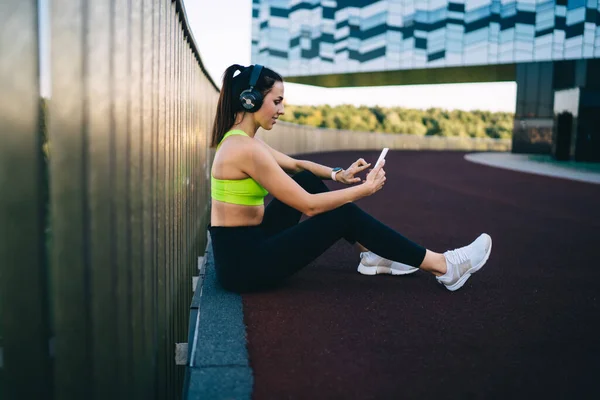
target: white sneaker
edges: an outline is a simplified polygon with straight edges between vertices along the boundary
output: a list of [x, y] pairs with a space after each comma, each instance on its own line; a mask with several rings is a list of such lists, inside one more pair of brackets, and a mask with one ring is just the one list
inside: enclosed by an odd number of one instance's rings
[[448, 290], [453, 291], [460, 289], [470, 277], [474, 273], [481, 269], [488, 259], [491, 252], [492, 244], [492, 238], [486, 233], [480, 235], [477, 239], [467, 246], [445, 252], [444, 255], [448, 269], [446, 274], [435, 278], [439, 283], [445, 285]]
[[361, 261], [358, 267], [358, 272], [365, 275], [389, 274], [394, 275], [404, 275], [416, 272], [419, 269], [409, 265], [386, 259], [370, 251], [366, 252], [361, 252], [360, 255]]

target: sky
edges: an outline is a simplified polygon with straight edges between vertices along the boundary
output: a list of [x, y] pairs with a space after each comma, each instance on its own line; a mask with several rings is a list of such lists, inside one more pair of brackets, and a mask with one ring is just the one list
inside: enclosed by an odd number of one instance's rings
[[50, 69], [50, 50], [49, 43], [50, 45], [49, 8], [49, 0], [38, 0], [38, 14], [39, 30], [38, 34], [40, 54], [39, 60], [40, 76], [40, 94], [44, 97], [49, 98], [51, 94]]
[[[449, 109], [502, 111], [514, 112], [516, 107], [516, 82], [506, 82], [430, 85], [414, 85], [371, 87], [327, 88], [285, 82], [285, 95], [287, 104], [302, 105], [315, 105], [328, 104], [332, 106], [344, 104], [391, 107], [395, 106], [424, 109], [434, 107]], [[203, 63], [214, 81], [220, 88], [223, 71], [231, 64], [251, 65], [251, 20], [252, 0], [184, 0], [188, 20], [197, 44]]]

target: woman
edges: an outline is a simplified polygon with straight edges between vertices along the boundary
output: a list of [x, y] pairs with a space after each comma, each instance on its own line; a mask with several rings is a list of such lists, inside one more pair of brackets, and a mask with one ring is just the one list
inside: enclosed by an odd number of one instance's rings
[[[284, 89], [282, 77], [270, 69], [258, 65], [247, 67], [232, 65], [225, 71], [212, 134], [212, 147], [217, 146], [211, 174], [212, 209], [210, 227], [216, 272], [221, 285], [228, 290], [239, 292], [256, 290], [277, 284], [310, 263], [341, 238], [364, 247], [358, 271], [364, 274], [388, 273], [399, 274], [414, 272], [419, 268], [435, 275], [438, 282], [453, 292], [462, 287], [468, 278], [485, 264], [491, 251], [491, 237], [483, 233], [470, 245], [441, 254], [425, 249], [375, 219], [355, 205], [355, 201], [378, 192], [385, 183], [384, 161], [371, 170], [364, 181], [354, 175], [371, 166], [362, 159], [357, 160], [346, 170], [324, 166], [313, 162], [294, 159], [272, 148], [255, 137], [258, 127], [270, 130], [284, 111]], [[330, 192], [321, 179], [333, 179], [354, 186]], [[275, 197], [265, 209], [264, 198], [269, 192]], [[299, 224], [302, 213], [310, 217]]]

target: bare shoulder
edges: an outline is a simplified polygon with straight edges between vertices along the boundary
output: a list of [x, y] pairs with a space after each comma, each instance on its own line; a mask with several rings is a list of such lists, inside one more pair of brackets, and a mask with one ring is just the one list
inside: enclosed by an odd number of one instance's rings
[[233, 135], [226, 138], [222, 143], [219, 150], [230, 149], [238, 149], [238, 148], [255, 144], [253, 139], [247, 136], [239, 135]]
[[268, 150], [264, 145], [250, 137], [238, 135], [227, 138], [224, 142], [216, 153], [213, 163], [213, 168], [220, 170], [223, 168], [230, 171], [234, 170], [241, 171], [248, 173], [248, 166], [258, 160], [272, 157]]
[[254, 140], [256, 142], [262, 146], [266, 147], [270, 147], [265, 141], [258, 137], [255, 137]]
[[277, 164], [267, 145], [260, 141], [255, 139], [245, 138], [252, 142], [245, 145], [242, 150], [244, 153], [244, 158], [245, 162], [244, 165], [248, 167], [252, 165], [256, 165], [257, 162], [262, 165], [268, 165]]
[[248, 154], [248, 152], [253, 150], [256, 146], [262, 147], [251, 138], [245, 136], [237, 135], [226, 138], [221, 145], [214, 158], [220, 157], [230, 160], [244, 158], [244, 156]]

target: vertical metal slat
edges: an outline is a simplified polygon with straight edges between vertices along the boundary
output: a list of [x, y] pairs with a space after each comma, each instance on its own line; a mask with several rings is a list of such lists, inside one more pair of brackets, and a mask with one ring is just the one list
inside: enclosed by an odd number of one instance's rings
[[87, 155], [88, 124], [86, 118], [85, 73], [88, 61], [85, 50], [87, 35], [87, 3], [83, 1], [57, 0], [52, 3], [51, 17], [52, 81], [52, 96], [49, 109], [49, 138], [51, 145], [50, 169], [51, 197], [52, 255], [51, 253], [53, 303], [56, 340], [55, 379], [56, 399], [73, 399], [90, 398], [95, 390], [92, 379], [93, 374], [91, 308], [89, 246], [88, 172]]
[[40, 98], [38, 58], [38, 2], [29, 0], [17, 2], [0, 2], [0, 85], [2, 92], [0, 99], [0, 185], [2, 192], [0, 199], [0, 294], [0, 348], [3, 354], [3, 367], [0, 371], [0, 398], [39, 398], [51, 392], [51, 368], [48, 344], [50, 333], [48, 307], [47, 268], [45, 242], [46, 199], [40, 124]]

